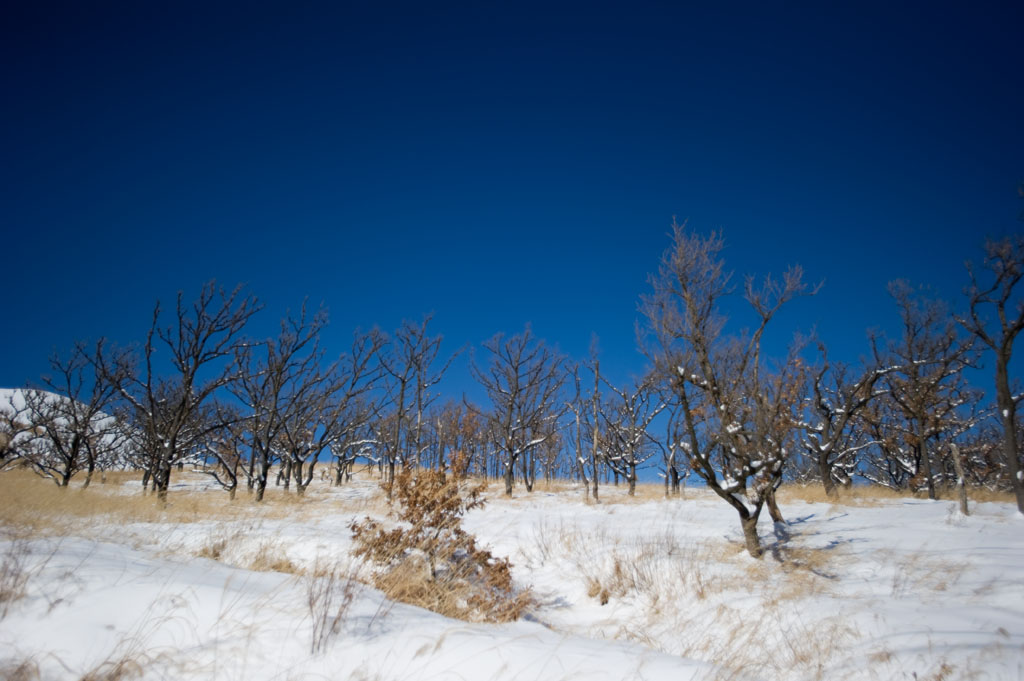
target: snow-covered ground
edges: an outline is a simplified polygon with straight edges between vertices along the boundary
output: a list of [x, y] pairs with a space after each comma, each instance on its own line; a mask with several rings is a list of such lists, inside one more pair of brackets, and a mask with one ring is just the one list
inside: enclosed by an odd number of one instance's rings
[[[489, 505], [468, 515], [464, 525], [497, 554], [510, 557], [517, 585], [532, 588], [539, 604], [525, 621], [502, 625], [470, 624], [388, 600], [348, 577], [363, 569], [349, 560], [351, 519], [384, 512], [376, 486], [367, 480], [339, 488], [318, 488], [292, 512], [254, 513], [218, 513], [184, 522], [144, 522], [96, 516], [47, 537], [28, 537], [7, 526], [0, 557], [27, 579], [24, 597], [9, 602], [0, 624], [0, 678], [80, 679], [92, 672], [96, 678], [295, 680], [302, 679], [919, 679], [1024, 679], [1024, 520], [1007, 503], [978, 504], [963, 518], [950, 501], [889, 500], [849, 505], [795, 502], [782, 505], [790, 525], [776, 532], [767, 521], [759, 528], [770, 551], [760, 562], [745, 555], [734, 511], [699, 491], [689, 490], [685, 499], [629, 501], [620, 490], [605, 489], [601, 505], [585, 504], [577, 491], [521, 493], [509, 501], [493, 489]], [[120, 492], [134, 495], [138, 483], [127, 483]], [[197, 488], [203, 477], [181, 477]], [[110, 494], [110, 484], [87, 494]]]

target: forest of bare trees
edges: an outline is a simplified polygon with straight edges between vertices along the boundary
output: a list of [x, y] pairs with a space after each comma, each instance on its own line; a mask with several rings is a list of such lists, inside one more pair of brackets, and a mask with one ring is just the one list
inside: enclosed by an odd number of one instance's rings
[[[602, 374], [599, 353], [574, 361], [527, 327], [513, 335], [498, 334], [469, 352], [445, 346], [430, 317], [403, 323], [395, 332], [358, 331], [344, 352], [323, 347], [322, 334], [329, 321], [325, 309], [284, 316], [276, 337], [252, 338], [250, 319], [266, 313], [253, 293], [207, 283], [192, 301], [181, 293], [170, 310], [156, 303], [146, 335], [138, 346], [117, 347], [106, 341], [77, 344], [68, 355], [51, 357], [51, 373], [34, 386], [6, 391], [0, 403], [0, 461], [4, 467], [25, 466], [65, 487], [74, 476], [125, 468], [140, 470], [146, 488], [166, 498], [176, 468], [201, 469], [233, 497], [242, 489], [258, 502], [271, 484], [302, 494], [317, 473], [341, 486], [359, 469], [388, 481], [408, 467], [458, 470], [503, 481], [505, 493], [533, 490], [538, 480], [573, 480], [596, 502], [602, 485], [620, 484], [632, 491], [639, 480], [663, 479], [666, 494], [677, 494], [689, 475], [736, 510], [751, 554], [762, 551], [755, 527], [763, 508], [782, 523], [774, 493], [784, 481], [821, 485], [830, 497], [851, 484], [871, 484], [938, 497], [961, 485], [1013, 492], [1024, 514], [1019, 407], [1022, 391], [1012, 372], [1014, 342], [1024, 326], [1024, 237], [986, 242], [983, 262], [967, 267], [963, 300], [941, 301], [927, 290], [896, 279], [889, 288], [899, 325], [894, 333], [867, 333], [862, 358], [853, 362], [832, 357], [824, 341], [780, 324], [778, 313], [817, 291], [795, 267], [776, 277], [735, 279], [725, 260], [724, 237], [674, 225], [669, 245], [641, 303], [641, 353], [634, 379], [620, 385]], [[444, 392], [445, 376], [455, 360], [466, 361], [484, 400]], [[979, 368], [994, 379], [995, 395], [985, 395], [976, 385]], [[731, 320], [725, 310], [747, 310]]]

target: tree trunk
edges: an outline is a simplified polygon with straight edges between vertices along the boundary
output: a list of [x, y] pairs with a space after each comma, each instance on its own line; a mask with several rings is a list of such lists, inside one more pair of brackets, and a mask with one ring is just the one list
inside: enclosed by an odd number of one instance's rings
[[506, 496], [511, 497], [513, 488], [513, 472], [514, 461], [510, 460], [505, 466], [504, 474], [505, 488]]
[[766, 494], [766, 501], [772, 521], [776, 523], [785, 523], [785, 520], [776, 502], [775, 493], [775, 485], [769, 488]]
[[758, 514], [753, 515], [745, 518], [741, 518], [741, 524], [744, 536], [745, 544], [748, 553], [754, 558], [760, 559], [763, 553], [757, 532], [757, 527]]
[[95, 461], [90, 460], [87, 467], [85, 480], [83, 485], [83, 489], [87, 489], [91, 483], [92, 478], [94, 474], [95, 468]]
[[827, 453], [818, 453], [818, 462], [819, 472], [826, 495], [829, 499], [834, 499], [838, 497], [838, 492], [834, 481], [831, 474], [831, 467], [828, 463], [828, 457]]
[[959, 447], [955, 444], [950, 445], [954, 468], [957, 476], [957, 485], [959, 500], [960, 510], [963, 515], [969, 515], [968, 502], [965, 475], [961, 461]]
[[928, 498], [934, 501], [937, 497], [930, 454], [927, 448], [922, 427], [918, 426], [917, 435], [922, 459], [925, 470], [928, 493]]
[[1015, 418], [1016, 406], [1009, 387], [1008, 374], [1008, 357], [1004, 357], [1002, 352], [997, 352], [996, 382], [997, 398], [997, 404], [1000, 411], [1000, 420], [1004, 430], [1003, 445], [1006, 462], [1011, 484], [1016, 497], [1018, 511], [1024, 515], [1024, 474], [1021, 470], [1020, 466]]

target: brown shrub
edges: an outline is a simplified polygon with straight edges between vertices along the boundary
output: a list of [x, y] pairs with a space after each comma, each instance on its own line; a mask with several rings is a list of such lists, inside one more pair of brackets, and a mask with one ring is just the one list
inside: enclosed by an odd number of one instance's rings
[[445, 615], [472, 621], [509, 621], [518, 619], [532, 602], [529, 592], [517, 592], [513, 585], [509, 560], [492, 556], [490, 551], [477, 546], [475, 538], [461, 527], [461, 519], [467, 511], [484, 506], [481, 484], [460, 485], [457, 480], [450, 481], [443, 471], [406, 469], [397, 474], [392, 490], [397, 507], [394, 511], [402, 525], [389, 530], [369, 518], [351, 524], [356, 547], [354, 555], [368, 559], [382, 568], [375, 578], [375, 585], [393, 599], [426, 608]]

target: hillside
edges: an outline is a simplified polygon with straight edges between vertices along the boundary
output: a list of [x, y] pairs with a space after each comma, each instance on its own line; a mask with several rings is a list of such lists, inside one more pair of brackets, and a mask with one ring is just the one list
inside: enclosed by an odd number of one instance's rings
[[350, 522], [365, 516], [387, 519], [387, 506], [377, 485], [365, 476], [344, 487], [313, 486], [302, 500], [275, 492], [258, 508], [241, 497], [232, 504], [199, 473], [180, 476], [165, 509], [142, 496], [135, 476], [111, 474], [106, 485], [65, 491], [18, 471], [0, 475], [3, 568], [0, 572], [0, 667], [8, 678], [31, 679], [649, 679], [1016, 679], [1024, 670], [1024, 522], [1006, 502], [975, 503], [970, 517], [961, 516], [951, 501], [855, 496], [833, 505], [786, 495], [782, 507], [790, 525], [777, 533], [764, 521], [759, 529], [771, 551], [759, 562], [746, 555], [733, 511], [699, 490], [687, 490], [684, 499], [661, 499], [659, 488], [644, 488], [636, 500], [608, 487], [601, 505], [585, 504], [577, 490], [564, 486], [505, 499], [492, 487], [486, 507], [469, 512], [464, 526], [497, 555], [510, 558], [516, 586], [532, 588], [537, 605], [524, 620], [509, 624], [468, 623], [390, 600], [356, 579], [367, 579], [368, 567], [351, 560]]

